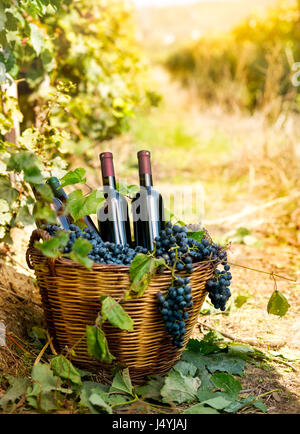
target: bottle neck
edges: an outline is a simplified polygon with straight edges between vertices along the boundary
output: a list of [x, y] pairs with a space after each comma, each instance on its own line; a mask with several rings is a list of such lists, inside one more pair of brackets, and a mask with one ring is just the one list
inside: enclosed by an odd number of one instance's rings
[[147, 174], [141, 174], [139, 175], [140, 179], [140, 186], [145, 187], [152, 187], [153, 185], [152, 175], [149, 173], [145, 173]]
[[58, 179], [53, 177], [47, 181], [47, 182], [50, 187], [55, 198], [59, 199], [61, 202], [65, 204], [68, 198], [67, 194], [66, 193], [63, 188], [58, 188], [60, 187], [60, 183]]
[[109, 187], [110, 187], [116, 190], [116, 183], [115, 176], [102, 176], [103, 181], [103, 185]]

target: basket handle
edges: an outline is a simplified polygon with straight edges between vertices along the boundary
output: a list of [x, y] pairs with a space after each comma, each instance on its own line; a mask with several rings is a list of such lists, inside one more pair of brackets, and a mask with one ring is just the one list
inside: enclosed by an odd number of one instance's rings
[[[34, 269], [33, 265], [31, 264], [30, 257], [31, 250], [35, 247], [34, 246], [35, 241], [39, 241], [41, 238], [43, 241], [47, 241], [50, 237], [50, 235], [45, 231], [41, 229], [35, 229], [32, 233], [30, 238], [28, 247], [26, 253], [26, 260], [27, 264], [30, 269]], [[53, 268], [53, 264], [51, 267], [49, 262], [50, 270], [54, 269]]]

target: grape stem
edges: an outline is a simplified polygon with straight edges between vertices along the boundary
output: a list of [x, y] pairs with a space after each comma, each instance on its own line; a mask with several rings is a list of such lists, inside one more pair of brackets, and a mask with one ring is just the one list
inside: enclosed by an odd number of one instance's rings
[[294, 282], [297, 282], [297, 280], [291, 279], [281, 275], [279, 275], [273, 272], [269, 272], [261, 270], [260, 270], [246, 266], [230, 262], [227, 263], [231, 265], [247, 269], [258, 272], [262, 273], [267, 274], [274, 277], [275, 276], [279, 278]]

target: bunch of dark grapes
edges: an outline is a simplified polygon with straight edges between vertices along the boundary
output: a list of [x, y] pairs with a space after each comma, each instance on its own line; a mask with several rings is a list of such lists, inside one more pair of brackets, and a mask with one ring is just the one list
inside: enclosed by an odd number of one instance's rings
[[[137, 253], [147, 253], [147, 250], [140, 246], [138, 246], [134, 249], [129, 246], [129, 244], [121, 245], [103, 241], [99, 235], [94, 231], [87, 228], [81, 229], [77, 226], [71, 223], [70, 228], [69, 240], [63, 252], [69, 254], [76, 239], [81, 238], [87, 239], [92, 245], [92, 249], [88, 255], [90, 259], [97, 263], [120, 265], [130, 265]], [[53, 237], [57, 231], [61, 229], [61, 227], [57, 225], [48, 225], [46, 228], [47, 232]]]
[[168, 291], [165, 295], [158, 291], [157, 296], [158, 307], [164, 321], [167, 331], [173, 336], [173, 344], [180, 349], [183, 346], [184, 336], [186, 332], [185, 321], [189, 316], [189, 313], [185, 310], [193, 306], [191, 287], [188, 285], [191, 279], [178, 277], [174, 281], [173, 285], [168, 288]]
[[[215, 268], [215, 276], [207, 281], [206, 286], [211, 301], [215, 308], [224, 311], [226, 303], [231, 294], [229, 288], [232, 277], [229, 271], [230, 267], [227, 263], [227, 252], [220, 246], [211, 242], [207, 237], [203, 236], [200, 242], [188, 237], [188, 228], [185, 226], [173, 225], [169, 221], [161, 232], [159, 237], [155, 238], [156, 246], [156, 256], [163, 258], [168, 265], [173, 267], [174, 271], [191, 273], [195, 270], [193, 264], [200, 262], [210, 262]], [[181, 278], [175, 275], [175, 283], [169, 288], [166, 296], [158, 292], [158, 307], [163, 317], [166, 328], [173, 337], [174, 346], [181, 347], [185, 330], [185, 324], [184, 320], [188, 317], [188, 313], [185, 309], [192, 305], [192, 296], [189, 286], [185, 286]], [[220, 263], [224, 268], [223, 272], [217, 268]]]

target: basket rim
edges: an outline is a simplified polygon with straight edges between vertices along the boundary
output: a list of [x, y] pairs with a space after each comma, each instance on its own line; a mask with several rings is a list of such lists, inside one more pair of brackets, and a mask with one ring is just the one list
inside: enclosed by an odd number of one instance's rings
[[[67, 267], [72, 268], [76, 267], [86, 271], [88, 269], [81, 264], [76, 262], [71, 259], [66, 257], [50, 258], [46, 257], [39, 249], [35, 248], [32, 243], [28, 248], [28, 254], [31, 255], [34, 251], [34, 254], [52, 262], [54, 266], [59, 265]], [[109, 271], [114, 270], [122, 272], [128, 272], [129, 274], [130, 265], [109, 264], [99, 263], [94, 262], [90, 270], [91, 271]], [[220, 261], [216, 259], [214, 260], [209, 260], [193, 263], [193, 267], [194, 271], [211, 267], [216, 266]], [[171, 274], [171, 270], [164, 267], [162, 274]], [[33, 234], [41, 231], [48, 235], [47, 231], [41, 230], [35, 230], [31, 233]], [[182, 273], [186, 274], [185, 270], [181, 271], [177, 271], [177, 273]]]

